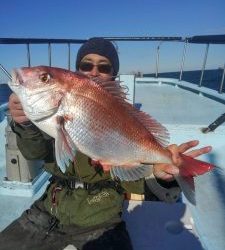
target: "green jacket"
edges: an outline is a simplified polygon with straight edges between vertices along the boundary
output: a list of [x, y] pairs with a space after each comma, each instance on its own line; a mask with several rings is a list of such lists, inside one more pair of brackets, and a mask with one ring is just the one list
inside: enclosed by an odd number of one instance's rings
[[[55, 192], [56, 198], [56, 205], [53, 205], [52, 200], [53, 191], [56, 186], [56, 183], [50, 183], [46, 191], [44, 202], [47, 211], [54, 214], [60, 221], [60, 223], [65, 225], [74, 224], [85, 227], [98, 225], [98, 224], [116, 221], [120, 219], [125, 192], [131, 193], [144, 194], [144, 181], [143, 179], [133, 182], [120, 182], [123, 192], [117, 192], [116, 188], [109, 187], [103, 188], [93, 193], [88, 192], [88, 190], [80, 188], [72, 190], [65, 186], [59, 191]], [[76, 155], [76, 165], [72, 161], [67, 169], [66, 173], [62, 173], [56, 163], [53, 156], [53, 140], [49, 137], [41, 132], [38, 128], [33, 125], [25, 128], [15, 123], [13, 130], [17, 135], [17, 141], [18, 147], [25, 158], [29, 160], [40, 159], [46, 160], [45, 161], [44, 169], [55, 176], [67, 179], [70, 178], [75, 177], [86, 183], [96, 183], [102, 180], [111, 180], [110, 174], [99, 171], [89, 163], [89, 158], [83, 154], [79, 152]]]

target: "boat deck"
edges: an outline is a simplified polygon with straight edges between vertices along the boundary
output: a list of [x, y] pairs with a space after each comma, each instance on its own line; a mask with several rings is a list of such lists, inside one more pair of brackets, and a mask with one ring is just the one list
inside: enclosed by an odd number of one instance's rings
[[[181, 82], [176, 85], [177, 80], [173, 81], [173, 85], [172, 85], [164, 79], [164, 83], [159, 84], [154, 82], [148, 83], [138, 82], [138, 78], [135, 90], [135, 103], [142, 103], [142, 109], [159, 121], [163, 124], [182, 125], [208, 125], [219, 116], [224, 113], [224, 104], [217, 102], [209, 97], [212, 90], [207, 89], [203, 87], [199, 89], [196, 85], [188, 83], [186, 86], [189, 86], [189, 89], [192, 88], [192, 91], [184, 88], [185, 82]], [[219, 94], [220, 98], [223, 98], [225, 103], [225, 94]], [[198, 91], [202, 91], [199, 94]], [[195, 92], [194, 94], [193, 89]]]

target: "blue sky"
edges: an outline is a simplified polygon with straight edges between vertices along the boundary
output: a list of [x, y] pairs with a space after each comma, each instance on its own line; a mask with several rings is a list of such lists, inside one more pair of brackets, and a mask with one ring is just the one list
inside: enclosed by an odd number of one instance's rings
[[[0, 20], [1, 26], [0, 33], [0, 37], [45, 38], [87, 38], [95, 36], [188, 36], [210, 34], [225, 34], [225, 1], [223, 0], [150, 0], [116, 0], [112, 1], [104, 0], [97, 0], [93, 1], [87, 0], [43, 0], [35, 1], [29, 0], [1, 0], [0, 7]], [[121, 64], [120, 73], [128, 73], [134, 71], [151, 72], [155, 72], [155, 62], [156, 48], [159, 42], [149, 43], [132, 43], [118, 42], [118, 46]], [[179, 66], [181, 59], [183, 45], [179, 43], [166, 44], [162, 43], [160, 53], [160, 71], [168, 71], [179, 70]], [[9, 71], [15, 67], [26, 65], [26, 53], [25, 46], [6, 45], [0, 45], [0, 63], [4, 65]], [[201, 68], [204, 54], [205, 46], [195, 45], [189, 45], [187, 52], [187, 60], [185, 64], [185, 69]], [[225, 62], [225, 46], [219, 45], [214, 45], [210, 47], [207, 65], [207, 68], [213, 68], [222, 67]], [[31, 47], [31, 61], [32, 65], [47, 64], [47, 46], [39, 46], [35, 45]], [[54, 66], [67, 67], [66, 48], [65, 46], [54, 45], [52, 49], [53, 55], [52, 61]], [[72, 48], [72, 55], [71, 62], [74, 66], [75, 55], [79, 46], [75, 44]]]

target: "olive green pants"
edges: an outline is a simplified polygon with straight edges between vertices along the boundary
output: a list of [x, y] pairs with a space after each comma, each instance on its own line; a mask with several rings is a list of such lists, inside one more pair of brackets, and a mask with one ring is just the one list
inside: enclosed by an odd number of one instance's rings
[[24, 250], [62, 250], [69, 245], [74, 245], [77, 249], [88, 250], [131, 250], [132, 248], [130, 239], [124, 222], [121, 222], [102, 225], [94, 228], [81, 228], [73, 225], [67, 226], [60, 225], [58, 220], [52, 217], [49, 213], [45, 211], [42, 200], [38, 200], [29, 210], [27, 210], [16, 220], [0, 233], [0, 250], [11, 250], [15, 249]]

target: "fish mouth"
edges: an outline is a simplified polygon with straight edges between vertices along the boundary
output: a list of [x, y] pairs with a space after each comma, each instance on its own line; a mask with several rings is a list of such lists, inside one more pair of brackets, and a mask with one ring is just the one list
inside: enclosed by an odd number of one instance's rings
[[18, 86], [23, 85], [24, 82], [22, 77], [21, 74], [20, 70], [18, 69], [14, 69], [12, 72], [12, 78], [10, 82], [9, 81], [10, 86], [16, 87], [20, 87]]

